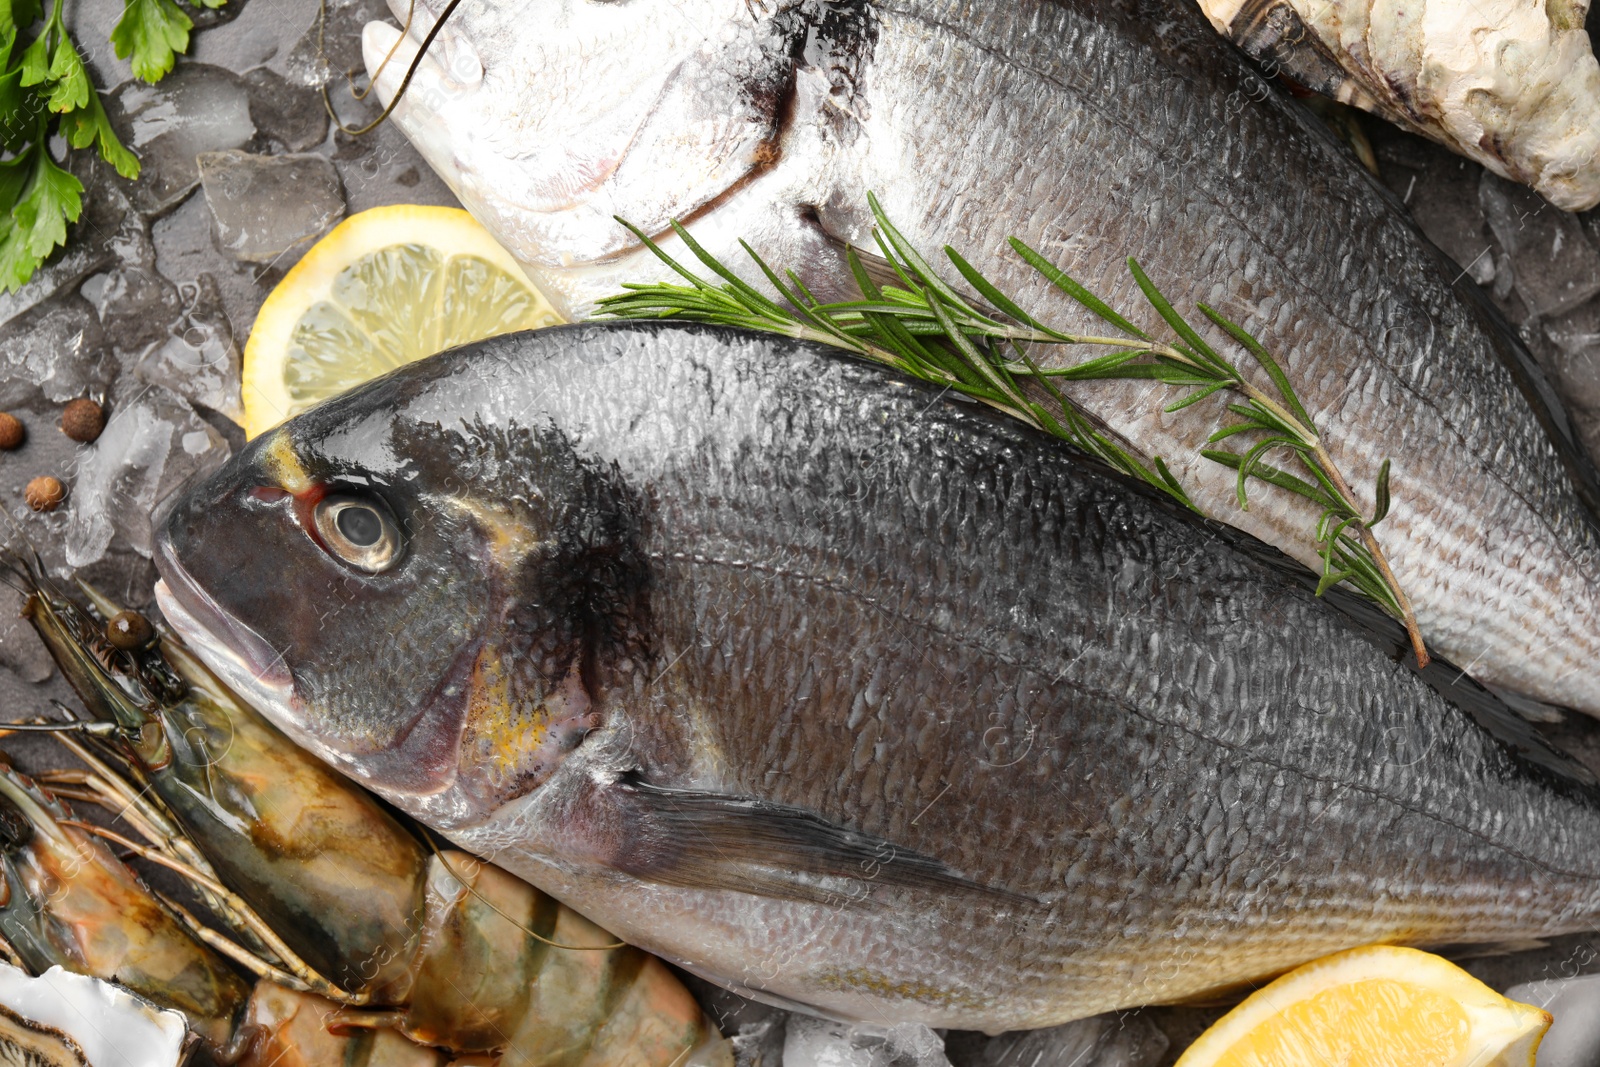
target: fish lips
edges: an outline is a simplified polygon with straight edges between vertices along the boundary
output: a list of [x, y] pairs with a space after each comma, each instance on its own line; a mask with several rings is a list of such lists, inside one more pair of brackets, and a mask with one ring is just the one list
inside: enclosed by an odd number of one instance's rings
[[158, 535], [154, 562], [161, 577], [154, 590], [163, 616], [185, 642], [224, 682], [281, 725], [297, 725], [304, 711], [294, 694], [293, 678], [282, 654], [251, 628], [229, 615], [194, 581], [178, 560], [169, 535], [164, 528]]

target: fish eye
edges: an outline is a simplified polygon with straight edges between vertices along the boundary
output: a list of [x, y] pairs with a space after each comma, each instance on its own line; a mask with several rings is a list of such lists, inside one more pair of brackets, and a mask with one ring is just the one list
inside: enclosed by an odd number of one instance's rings
[[376, 500], [348, 495], [330, 495], [318, 503], [313, 511], [316, 527], [326, 548], [345, 563], [367, 573], [380, 573], [392, 567], [400, 558], [403, 544], [398, 528], [385, 507]]

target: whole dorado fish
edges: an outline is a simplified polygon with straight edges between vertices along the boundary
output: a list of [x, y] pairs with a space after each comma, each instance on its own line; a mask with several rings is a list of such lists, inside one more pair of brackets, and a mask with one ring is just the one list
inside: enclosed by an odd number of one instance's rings
[[291, 735], [402, 808], [647, 949], [743, 991], [852, 1019], [995, 1030], [1035, 1026], [1234, 985], [1355, 944], [1507, 940], [1592, 928], [1600, 921], [1600, 791], [1479, 687], [1443, 663], [1420, 674], [1402, 664], [1400, 628], [1348, 594], [1317, 600], [1309, 573], [1277, 553], [984, 408], [821, 349], [763, 335], [653, 324], [567, 327], [494, 339], [404, 368], [267, 433], [175, 507], [159, 543], [163, 610], [194, 648]]
[[[726, 262], [748, 266], [736, 242], [744, 237], [773, 264], [794, 268], [821, 299], [853, 293], [843, 246], [871, 247], [868, 190], [931, 261], [949, 243], [1041, 319], [1063, 328], [1105, 331], [1010, 252], [1005, 238], [1018, 235], [1127, 315], [1145, 306], [1123, 262], [1134, 255], [1183, 313], [1205, 301], [1254, 332], [1281, 358], [1339, 467], [1360, 493], [1371, 494], [1382, 460], [1394, 460], [1394, 507], [1379, 532], [1430, 645], [1486, 683], [1600, 715], [1600, 547], [1591, 482], [1562, 416], [1545, 410], [1518, 342], [1482, 306], [1473, 282], [1427, 243], [1390, 197], [1302, 111], [1280, 98], [1185, 0], [466, 0], [446, 24], [395, 116], [472, 212], [574, 313], [628, 281], [665, 275], [614, 214], [659, 235], [677, 217]], [[1147, 455], [1164, 457], [1205, 513], [1249, 531], [1313, 566], [1317, 506], [1281, 491], [1260, 487], [1245, 513], [1234, 502], [1234, 473], [1199, 456], [1209, 434], [1227, 419], [1222, 394], [1177, 415], [1161, 412], [1175, 393], [1149, 381], [1073, 385], [1086, 410]], [[376, 22], [366, 29], [367, 55], [381, 94], [392, 95], [440, 0], [421, 0], [407, 36]]]

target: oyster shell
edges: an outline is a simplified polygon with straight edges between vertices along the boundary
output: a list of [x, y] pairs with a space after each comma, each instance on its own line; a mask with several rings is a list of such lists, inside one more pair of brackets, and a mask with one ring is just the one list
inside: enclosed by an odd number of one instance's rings
[[9, 964], [0, 963], [0, 1063], [8, 1067], [176, 1067], [182, 1056], [186, 1026], [178, 1012], [159, 1009], [115, 985], [52, 967], [36, 979]]
[[1216, 28], [1269, 68], [1317, 92], [1370, 111], [1406, 129], [1442, 143], [1503, 176], [1530, 185], [1555, 206], [1580, 211], [1600, 203], [1600, 69], [1583, 26], [1589, 0], [1197, 0]]

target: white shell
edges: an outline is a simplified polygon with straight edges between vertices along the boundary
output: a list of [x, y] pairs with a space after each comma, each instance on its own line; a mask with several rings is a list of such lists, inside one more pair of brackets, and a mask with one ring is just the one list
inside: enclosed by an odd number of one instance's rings
[[[176, 1067], [181, 1056], [186, 1030], [185, 1020], [178, 1012], [159, 1009], [115, 985], [52, 967], [37, 979], [10, 965], [0, 963], [0, 1006], [7, 1016], [0, 1019], [0, 1058], [38, 1065], [46, 1062], [53, 1067], [137, 1067]], [[60, 1056], [25, 1055], [36, 1048], [19, 1049], [18, 1026], [56, 1046]]]
[[1367, 110], [1442, 143], [1503, 176], [1530, 185], [1557, 207], [1583, 211], [1600, 201], [1600, 70], [1583, 27], [1589, 0], [1197, 0], [1214, 25], [1248, 53], [1306, 87]]

